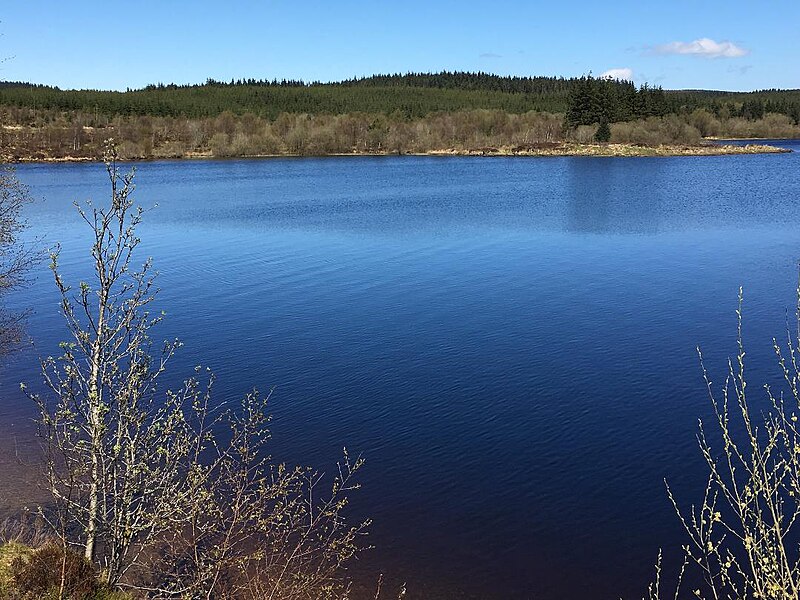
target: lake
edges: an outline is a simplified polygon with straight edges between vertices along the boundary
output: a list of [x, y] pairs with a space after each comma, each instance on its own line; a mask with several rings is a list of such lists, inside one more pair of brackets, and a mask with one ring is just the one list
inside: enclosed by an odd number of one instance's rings
[[[157, 331], [162, 338], [180, 337], [186, 344], [171, 367], [170, 381], [177, 383], [201, 363], [216, 371], [218, 400], [234, 399], [254, 387], [273, 390], [274, 456], [331, 470], [343, 446], [366, 457], [362, 489], [353, 500], [357, 512], [373, 517], [370, 550], [354, 571], [408, 582], [409, 598], [640, 598], [661, 546], [671, 562], [684, 538], [663, 488], [666, 477], [684, 504], [700, 501], [706, 473], [695, 440], [697, 419], [711, 414], [695, 349], [701, 345], [714, 382], [724, 381], [726, 357], [735, 352], [737, 290], [745, 286], [745, 332], [751, 386], [780, 379], [771, 348], [772, 336], [782, 336], [794, 306], [800, 250], [800, 153], [778, 155], [658, 158], [576, 158], [356, 157], [252, 160], [145, 162], [137, 165], [137, 199], [145, 206], [157, 205], [141, 228], [143, 254], [154, 257], [167, 318]], [[7, 513], [31, 497], [29, 468], [17, 468], [13, 450], [30, 445], [32, 408], [17, 389], [22, 380], [37, 385], [37, 357], [55, 354], [65, 334], [53, 283], [44, 264], [29, 287], [9, 298], [13, 307], [33, 307], [27, 330], [33, 342], [0, 368], [0, 508]], [[73, 281], [88, 275], [88, 238], [70, 202], [107, 197], [103, 166], [82, 164], [19, 165], [17, 174], [40, 200], [29, 208], [30, 236], [46, 246], [61, 242], [63, 269]], [[799, 151], [798, 142], [780, 143]]]

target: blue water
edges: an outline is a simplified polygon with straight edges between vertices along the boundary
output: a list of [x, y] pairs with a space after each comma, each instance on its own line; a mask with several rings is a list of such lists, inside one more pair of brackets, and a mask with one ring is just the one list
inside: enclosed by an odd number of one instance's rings
[[[143, 252], [155, 258], [167, 319], [159, 331], [163, 338], [178, 336], [186, 343], [170, 372], [176, 383], [198, 362], [215, 369], [219, 401], [240, 396], [252, 387], [273, 388], [274, 456], [330, 468], [344, 445], [368, 459], [355, 510], [372, 517], [371, 550], [354, 571], [408, 582], [409, 597], [552, 598], [642, 597], [659, 547], [672, 557], [684, 538], [663, 490], [666, 476], [687, 504], [699, 500], [705, 475], [694, 437], [697, 419], [710, 414], [694, 347], [702, 346], [714, 381], [723, 381], [726, 356], [735, 351], [735, 310], [738, 285], [745, 288], [745, 333], [753, 388], [777, 379], [770, 338], [785, 331], [786, 311], [792, 309], [800, 248], [800, 154], [663, 158], [349, 158], [139, 163], [137, 199], [146, 207], [158, 203], [141, 228]], [[36, 357], [55, 353], [64, 333], [53, 284], [44, 264], [29, 287], [11, 298], [12, 306], [34, 308], [27, 328], [33, 342], [0, 369], [0, 421], [3, 425], [0, 507], [9, 510], [29, 492], [12, 492], [19, 479], [8, 453], [30, 438], [31, 407], [18, 391], [19, 381], [37, 382]], [[45, 245], [61, 242], [63, 269], [72, 280], [87, 276], [87, 233], [70, 204], [74, 200], [107, 196], [103, 169], [97, 165], [23, 165], [17, 172], [40, 200], [27, 211], [32, 236]]]

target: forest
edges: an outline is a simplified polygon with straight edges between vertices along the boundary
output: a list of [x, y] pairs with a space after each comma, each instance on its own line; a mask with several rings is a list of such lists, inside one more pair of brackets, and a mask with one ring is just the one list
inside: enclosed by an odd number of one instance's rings
[[232, 156], [287, 154], [312, 155], [360, 153], [418, 153], [448, 149], [465, 150], [572, 141], [580, 143], [595, 141], [640, 144], [697, 144], [707, 137], [800, 137], [800, 90], [767, 90], [745, 93], [705, 91], [670, 91], [644, 84], [598, 78], [506, 77], [484, 73], [443, 72], [382, 75], [331, 83], [245, 79], [223, 82], [210, 79], [199, 85], [156, 84], [128, 91], [71, 90], [20, 82], [0, 82], [0, 155], [5, 160], [36, 160], [66, 158], [98, 158], [103, 138], [116, 138], [123, 158], [159, 158], [201, 155]]

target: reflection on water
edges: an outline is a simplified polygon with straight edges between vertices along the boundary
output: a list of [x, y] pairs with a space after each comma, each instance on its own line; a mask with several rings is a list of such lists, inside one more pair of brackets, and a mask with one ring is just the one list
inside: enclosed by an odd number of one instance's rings
[[[800, 182], [796, 155], [631, 159], [586, 158], [365, 158], [141, 163], [137, 195], [144, 204], [160, 203], [142, 228], [143, 246], [161, 272], [161, 305], [169, 314], [159, 333], [165, 338], [179, 336], [187, 343], [171, 367], [175, 383], [202, 362], [218, 372], [218, 399], [235, 398], [253, 386], [274, 387], [274, 454], [287, 460], [329, 465], [344, 443], [367, 456], [366, 480], [355, 506], [374, 518], [373, 550], [359, 568], [396, 574], [423, 597], [469, 594], [484, 598], [635, 597], [649, 579], [657, 547], [676, 548], [682, 537], [664, 495], [663, 477], [668, 476], [682, 497], [691, 499], [703, 482], [702, 465], [693, 445], [696, 418], [708, 413], [693, 347], [703, 345], [710, 368], [720, 373], [734, 340], [733, 311], [738, 285], [746, 285], [746, 327], [753, 380], [772, 376], [770, 337], [782, 330], [800, 253]], [[73, 280], [88, 276], [85, 233], [70, 206], [72, 199], [106, 196], [102, 169], [95, 165], [24, 165], [18, 172], [44, 200], [30, 209], [31, 234], [62, 243], [64, 272]], [[30, 433], [31, 406], [18, 394], [19, 381], [36, 382], [36, 356], [55, 353], [64, 334], [52, 283], [43, 265], [40, 277], [12, 303], [36, 308], [28, 327], [36, 346], [0, 369], [0, 449], [7, 457], [14, 437]], [[0, 490], [13, 484], [9, 462], [2, 462]]]
[[608, 233], [631, 233], [656, 234], [659, 230], [663, 216], [665, 182], [662, 178], [669, 170], [668, 162], [660, 159], [642, 159], [634, 170], [630, 166], [628, 158], [577, 158], [567, 164], [568, 185], [567, 190], [568, 210], [568, 231], [599, 234]]

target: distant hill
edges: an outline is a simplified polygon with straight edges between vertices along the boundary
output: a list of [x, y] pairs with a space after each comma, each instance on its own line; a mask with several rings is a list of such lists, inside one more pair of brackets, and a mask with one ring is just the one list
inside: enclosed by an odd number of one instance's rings
[[[574, 96], [586, 78], [500, 76], [481, 72], [439, 72], [377, 75], [331, 83], [244, 79], [225, 82], [211, 80], [196, 85], [154, 84], [144, 88], [122, 92], [97, 90], [62, 90], [56, 87], [22, 82], [0, 82], [0, 106], [30, 108], [46, 111], [95, 113], [111, 117], [139, 115], [199, 118], [216, 116], [226, 111], [238, 114], [250, 113], [273, 120], [281, 113], [330, 115], [350, 113], [378, 113], [408, 118], [424, 117], [433, 113], [475, 109], [496, 109], [516, 114], [534, 111], [566, 113]], [[800, 90], [763, 90], [748, 93], [698, 90], [665, 90], [659, 100], [661, 106], [655, 114], [686, 113], [704, 107], [717, 114], [722, 111], [739, 116], [758, 118], [765, 113], [774, 112], [790, 115], [797, 123], [800, 118]], [[633, 87], [631, 83], [617, 81], [606, 84], [614, 95], [623, 95]]]

